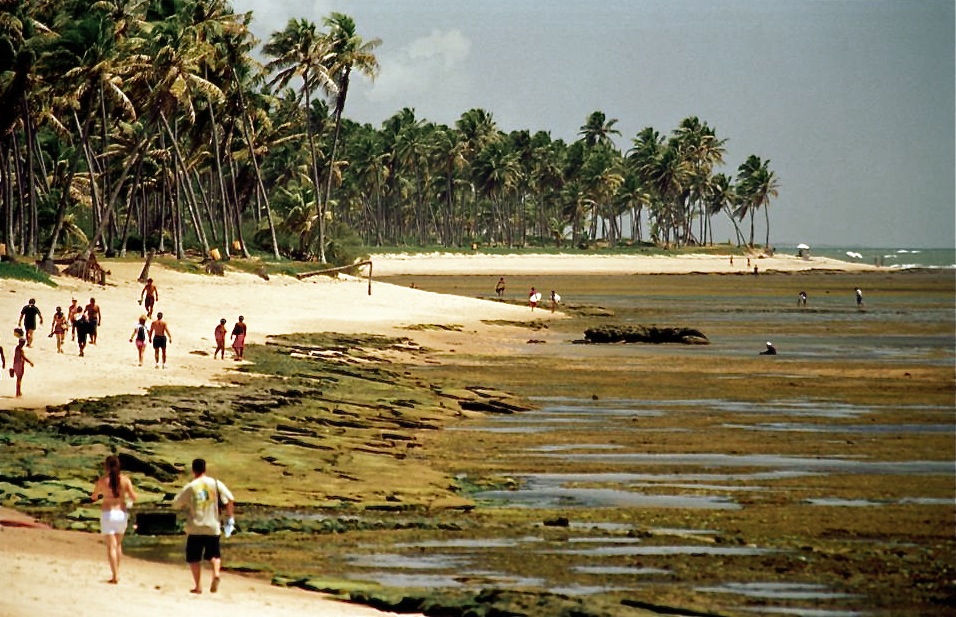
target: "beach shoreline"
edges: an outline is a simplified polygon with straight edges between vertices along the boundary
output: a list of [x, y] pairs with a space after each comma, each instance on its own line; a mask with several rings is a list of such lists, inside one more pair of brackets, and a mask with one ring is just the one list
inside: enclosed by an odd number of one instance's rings
[[527, 274], [553, 275], [588, 274], [613, 274], [626, 275], [649, 274], [752, 274], [756, 265], [758, 273], [827, 271], [840, 272], [881, 272], [887, 269], [867, 264], [849, 262], [825, 257], [801, 257], [779, 254], [768, 256], [761, 254], [739, 256], [703, 254], [659, 255], [590, 255], [568, 254], [469, 254], [432, 252], [427, 253], [372, 254], [374, 276], [410, 275]]
[[[420, 341], [446, 341], [456, 339], [454, 349], [474, 346], [470, 353], [481, 354], [515, 333], [523, 344], [528, 336], [517, 328], [502, 337], [502, 326], [488, 327], [486, 320], [522, 322], [563, 318], [546, 311], [531, 312], [527, 306], [436, 293], [375, 281], [369, 296], [364, 277], [315, 277], [301, 281], [285, 276], [260, 277], [230, 270], [225, 277], [181, 273], [154, 263], [151, 274], [159, 288], [157, 310], [165, 313], [172, 335], [168, 369], [137, 365], [130, 333], [142, 309], [137, 303], [142, 286], [137, 280], [142, 264], [136, 261], [103, 260], [112, 274], [104, 288], [66, 277], [56, 278], [57, 287], [6, 279], [0, 282], [0, 309], [13, 319], [29, 298], [36, 298], [45, 319], [28, 354], [37, 366], [27, 368], [22, 399], [14, 399], [12, 379], [0, 380], [0, 409], [43, 409], [68, 404], [74, 400], [124, 394], [145, 394], [153, 387], [228, 385], [230, 373], [243, 363], [212, 360], [214, 326], [222, 315], [230, 327], [240, 313], [250, 325], [249, 344], [263, 344], [273, 335], [328, 331], [404, 336]], [[3, 573], [22, 594], [10, 594], [0, 612], [15, 617], [38, 614], [100, 615], [108, 606], [92, 603], [76, 611], [71, 599], [88, 594], [91, 586], [104, 582], [109, 569], [97, 535], [53, 530], [2, 528]], [[464, 274], [489, 277], [489, 290], [499, 275], [596, 274], [750, 274], [730, 269], [729, 258], [722, 256], [641, 257], [528, 255], [478, 256], [421, 255], [417, 256], [373, 256], [374, 276]], [[226, 603], [235, 615], [381, 615], [366, 607], [333, 603], [317, 608], [320, 596], [295, 590], [275, 590], [293, 595], [273, 598], [266, 590], [274, 589], [265, 581], [250, 581], [230, 574], [228, 580], [242, 579], [217, 597], [188, 598], [188, 570], [183, 566], [127, 560], [121, 576], [131, 584], [117, 586], [126, 604], [143, 608], [135, 614], [149, 617], [176, 613], [186, 617], [208, 612], [213, 603]], [[67, 334], [66, 353], [57, 355], [52, 339], [46, 337], [55, 304], [67, 306], [72, 295], [84, 304], [92, 296], [103, 309], [105, 319], [98, 343], [81, 359]], [[806, 259], [778, 257], [753, 259], [764, 273], [773, 270], [794, 272], [808, 269]], [[809, 260], [817, 270], [852, 272], [883, 271], [872, 266], [861, 267], [834, 260]], [[436, 332], [408, 330], [416, 324], [452, 324], [469, 332]], [[0, 333], [9, 366], [15, 343], [11, 333]], [[111, 594], [94, 594], [112, 606]]]

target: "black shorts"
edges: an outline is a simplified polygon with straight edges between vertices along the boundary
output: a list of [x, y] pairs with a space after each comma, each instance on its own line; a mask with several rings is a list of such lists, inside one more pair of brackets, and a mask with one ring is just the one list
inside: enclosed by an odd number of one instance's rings
[[204, 559], [208, 561], [217, 558], [221, 558], [220, 545], [220, 537], [208, 535], [187, 535], [186, 550], [186, 563], [198, 563]]
[[165, 349], [167, 345], [167, 337], [157, 335], [153, 337], [153, 348], [158, 350], [159, 349]]

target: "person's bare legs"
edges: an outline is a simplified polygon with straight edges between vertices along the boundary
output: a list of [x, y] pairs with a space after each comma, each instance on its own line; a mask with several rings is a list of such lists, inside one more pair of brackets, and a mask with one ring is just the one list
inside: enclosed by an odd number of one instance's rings
[[110, 534], [105, 537], [106, 547], [108, 560], [112, 575], [112, 577], [108, 582], [112, 584], [118, 583], [118, 572], [122, 556], [122, 544], [123, 534]]
[[192, 562], [188, 564], [190, 568], [194, 582], [194, 587], [191, 591], [191, 593], [200, 594], [202, 593], [201, 584], [201, 572], [202, 562], [200, 561], [198, 562]]
[[[210, 590], [211, 593], [217, 593], [220, 580], [220, 576], [221, 558], [214, 558], [210, 560], [212, 568], [212, 580]], [[197, 585], [198, 588], [198, 582]]]

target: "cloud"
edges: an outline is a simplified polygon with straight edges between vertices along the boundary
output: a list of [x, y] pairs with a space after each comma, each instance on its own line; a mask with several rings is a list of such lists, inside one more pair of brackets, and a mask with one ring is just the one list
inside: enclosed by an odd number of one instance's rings
[[396, 108], [408, 106], [410, 102], [422, 99], [422, 95], [433, 91], [447, 88], [449, 80], [457, 81], [462, 77], [463, 69], [471, 51], [472, 42], [458, 29], [443, 32], [436, 29], [426, 36], [418, 38], [391, 55], [380, 50], [379, 57], [381, 68], [379, 78], [365, 90], [366, 98], [377, 103], [394, 103]]

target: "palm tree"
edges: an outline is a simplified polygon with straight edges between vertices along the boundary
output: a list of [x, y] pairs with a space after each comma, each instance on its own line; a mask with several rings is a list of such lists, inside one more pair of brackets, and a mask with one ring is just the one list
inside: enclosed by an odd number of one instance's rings
[[737, 185], [737, 193], [741, 200], [735, 215], [740, 219], [749, 214], [751, 223], [750, 236], [750, 247], [754, 245], [754, 214], [759, 208], [764, 208], [766, 220], [766, 239], [765, 248], [770, 246], [769, 204], [770, 198], [778, 196], [779, 183], [774, 172], [769, 169], [769, 160], [761, 160], [757, 155], [752, 155], [738, 168]]
[[[325, 63], [330, 79], [326, 89], [335, 97], [333, 112], [335, 122], [330, 155], [330, 166], [334, 165], [344, 109], [348, 92], [351, 72], [355, 70], [372, 79], [377, 75], [380, 66], [372, 50], [381, 44], [380, 39], [364, 40], [357, 34], [354, 20], [345, 14], [334, 12], [323, 21], [330, 31], [324, 37], [324, 45], [328, 52]], [[325, 261], [324, 235], [325, 225], [325, 216], [320, 212], [319, 226], [320, 234], [320, 261]], [[328, 173], [326, 183], [323, 208], [327, 210], [331, 196], [332, 182], [332, 174]]]
[[[263, 48], [263, 52], [274, 59], [264, 67], [268, 73], [276, 72], [269, 85], [283, 88], [295, 78], [301, 78], [302, 84], [299, 94], [299, 103], [308, 111], [312, 109], [312, 98], [315, 91], [320, 88], [332, 91], [337, 90], [337, 85], [329, 70], [329, 61], [332, 56], [327, 38], [320, 34], [315, 24], [307, 20], [294, 18], [289, 20], [284, 30], [272, 34], [269, 41]], [[320, 178], [318, 168], [318, 156], [313, 123], [307, 120], [306, 126], [311, 162], [311, 179], [315, 193], [319, 196]], [[316, 212], [319, 222], [319, 259], [324, 262], [324, 238], [325, 204], [316, 198]]]
[[607, 119], [604, 113], [600, 111], [594, 111], [588, 117], [584, 125], [581, 126], [578, 134], [584, 138], [585, 143], [588, 147], [603, 146], [613, 147], [613, 143], [611, 139], [611, 135], [620, 135], [619, 131], [613, 128], [618, 121], [617, 119]]

